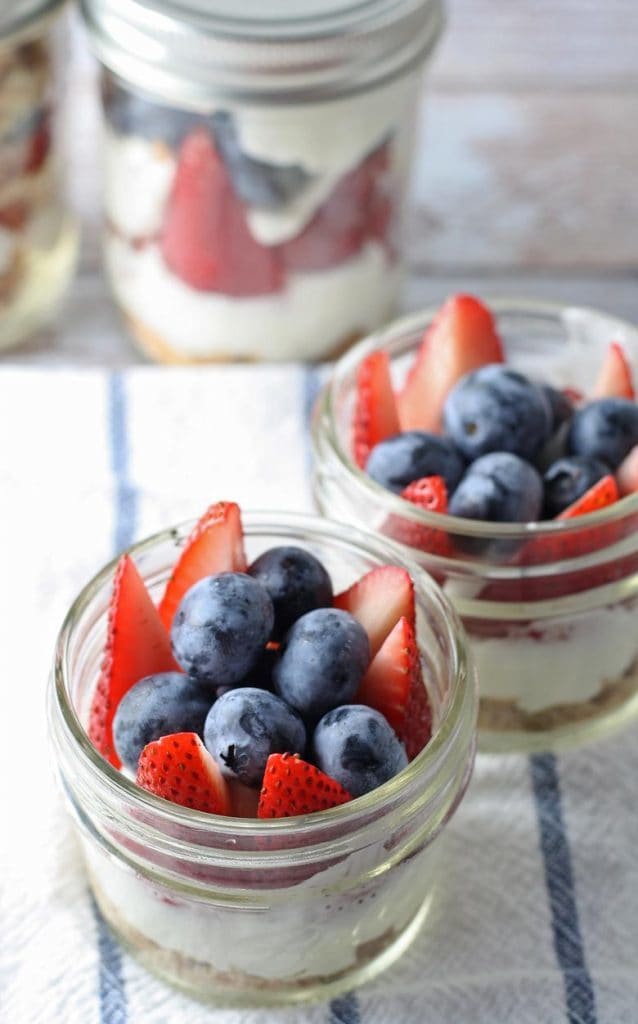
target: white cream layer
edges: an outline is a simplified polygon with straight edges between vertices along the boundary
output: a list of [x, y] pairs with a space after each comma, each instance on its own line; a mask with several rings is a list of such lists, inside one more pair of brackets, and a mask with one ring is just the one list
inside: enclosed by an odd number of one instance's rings
[[383, 246], [371, 242], [354, 258], [329, 270], [287, 275], [285, 290], [271, 295], [248, 298], [234, 298], [215, 293], [197, 291], [177, 278], [166, 266], [158, 246], [153, 244], [137, 249], [112, 234], [106, 242], [106, 262], [117, 300], [126, 312], [156, 333], [178, 354], [186, 358], [248, 358], [284, 360], [302, 357], [312, 359], [326, 355], [351, 334], [369, 330], [390, 315], [398, 287], [398, 271], [390, 265]]
[[[621, 678], [627, 672], [638, 655], [638, 607], [634, 605], [599, 610], [561, 626], [550, 626], [540, 621], [510, 637], [486, 638], [471, 634], [471, 645], [477, 667], [481, 697], [514, 702], [522, 711], [533, 713], [566, 704], [581, 704], [594, 698], [606, 684]], [[536, 639], [529, 634], [533, 631], [541, 637]]]

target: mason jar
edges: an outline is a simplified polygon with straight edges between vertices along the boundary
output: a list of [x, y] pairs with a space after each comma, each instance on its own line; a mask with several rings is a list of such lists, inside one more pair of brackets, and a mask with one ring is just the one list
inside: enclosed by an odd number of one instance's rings
[[314, 359], [328, 356], [387, 319], [395, 304], [400, 278], [401, 212], [413, 140], [415, 108], [424, 64], [431, 55], [442, 28], [442, 0], [279, 0], [270, 4], [242, 0], [83, 0], [83, 12], [101, 65], [105, 121], [105, 262], [113, 294], [135, 341], [150, 358], [165, 362]]
[[[355, 465], [351, 453], [351, 426], [356, 373], [361, 360], [375, 348], [389, 351], [395, 385], [400, 385], [436, 310], [429, 310], [398, 321], [361, 343], [339, 362], [317, 405], [313, 422], [314, 486], [317, 505], [328, 516], [367, 527], [400, 543], [405, 554], [433, 574], [456, 607], [465, 626], [480, 680], [479, 746], [488, 751], [536, 751], [586, 742], [633, 718], [638, 712], [638, 493], [585, 517], [520, 524], [496, 524], [424, 511], [380, 486]], [[638, 331], [632, 325], [590, 309], [508, 300], [489, 302], [509, 365], [536, 379], [590, 393], [609, 341], [621, 342], [638, 377]]]
[[74, 269], [76, 250], [76, 230], [63, 198], [57, 124], [60, 94], [60, 48], [63, 44], [59, 22], [62, 0], [15, 0], [0, 9], [0, 349], [15, 344], [45, 324], [55, 314]]
[[[477, 701], [475, 679], [461, 627], [451, 606], [426, 574], [405, 560], [390, 541], [309, 516], [256, 512], [242, 516], [249, 559], [276, 544], [294, 544], [312, 551], [325, 564], [337, 589], [350, 585], [360, 575], [381, 564], [405, 565], [415, 584], [418, 648], [433, 714], [433, 738], [403, 772], [367, 795], [329, 811], [275, 821], [207, 815], [156, 798], [107, 763], [90, 744], [84, 728], [106, 636], [108, 603], [116, 563], [109, 564], [87, 585], [71, 608], [58, 638], [48, 698], [50, 729], [61, 786], [84, 854], [90, 883], [103, 915], [126, 947], [150, 970], [180, 988], [222, 1003], [255, 1005], [316, 999], [347, 990], [389, 966], [412, 941], [426, 918], [436, 884], [438, 853], [444, 846], [445, 828], [465, 791], [473, 763]], [[153, 596], [161, 593], [192, 524], [185, 524], [134, 546], [131, 553]]]

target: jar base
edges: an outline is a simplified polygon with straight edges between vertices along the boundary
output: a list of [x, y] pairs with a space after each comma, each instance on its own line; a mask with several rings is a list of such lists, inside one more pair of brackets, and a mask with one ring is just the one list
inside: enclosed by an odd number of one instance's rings
[[373, 941], [357, 946], [355, 963], [337, 974], [279, 981], [239, 972], [217, 972], [209, 965], [162, 947], [144, 935], [126, 921], [92, 876], [91, 885], [97, 903], [106, 922], [119, 942], [148, 972], [178, 990], [205, 1003], [216, 1006], [239, 1006], [252, 1008], [286, 1006], [323, 1001], [344, 994], [374, 978], [393, 964], [419, 935], [431, 908], [432, 894], [428, 896], [405, 928], [398, 934], [392, 927]]

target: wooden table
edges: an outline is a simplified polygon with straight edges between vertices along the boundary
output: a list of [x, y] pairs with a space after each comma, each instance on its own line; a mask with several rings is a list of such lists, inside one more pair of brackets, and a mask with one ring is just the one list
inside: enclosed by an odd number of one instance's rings
[[[638, 2], [632, 0], [449, 0], [449, 27], [428, 80], [421, 113], [420, 136], [410, 219], [408, 272], [402, 307], [411, 310], [461, 288], [488, 295], [534, 296], [597, 306], [638, 321]], [[84, 225], [81, 265], [60, 327], [3, 358], [25, 364], [124, 366], [141, 360], [122, 331], [108, 299], [100, 270], [99, 233], [98, 111], [94, 66], [78, 28], [73, 32], [70, 93], [67, 118], [71, 156], [70, 193]]]

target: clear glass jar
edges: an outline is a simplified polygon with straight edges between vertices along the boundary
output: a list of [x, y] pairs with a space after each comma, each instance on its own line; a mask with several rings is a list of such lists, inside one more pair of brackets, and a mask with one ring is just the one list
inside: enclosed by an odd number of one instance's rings
[[[96, 753], [82, 727], [99, 669], [114, 563], [106, 567], [81, 593], [68, 614], [59, 636], [49, 693], [50, 728], [63, 791], [75, 821], [95, 896], [107, 921], [126, 946], [147, 968], [179, 987], [220, 1002], [251, 1005], [292, 1002], [326, 997], [367, 979], [391, 964], [417, 933], [426, 916], [435, 885], [435, 861], [442, 843], [438, 837], [465, 792], [473, 761], [477, 700], [474, 672], [467, 659], [462, 630], [451, 607], [423, 571], [404, 562], [391, 542], [310, 516], [252, 513], [243, 516], [249, 558], [275, 544], [293, 543], [311, 550], [324, 562], [337, 588], [345, 587], [364, 572], [380, 564], [404, 564], [414, 577], [421, 660], [434, 713], [435, 733], [429, 745], [398, 777], [349, 805], [313, 815], [266, 821], [206, 815], [160, 800], [137, 787]], [[152, 593], [161, 591], [192, 524], [185, 524], [134, 546], [132, 554]]]
[[16, 0], [0, 13], [0, 349], [15, 344], [45, 324], [55, 313], [73, 272], [77, 246], [77, 235], [74, 223], [65, 207], [59, 176], [59, 148], [57, 144], [56, 125], [60, 85], [58, 56], [61, 42], [57, 18], [63, 3], [44, 0]]
[[[435, 310], [429, 310], [401, 320], [359, 344], [340, 361], [319, 400], [314, 417], [315, 497], [322, 512], [337, 519], [365, 526], [401, 542], [405, 554], [433, 573], [455, 605], [465, 626], [480, 680], [479, 741], [480, 749], [532, 751], [577, 744], [599, 736], [638, 713], [638, 494], [588, 516], [586, 528], [579, 519], [514, 525], [486, 523], [425, 512], [381, 487], [354, 464], [349, 451], [354, 384], [360, 360], [377, 347], [390, 352], [395, 383], [400, 384]], [[612, 338], [621, 341], [638, 372], [638, 331], [633, 326], [593, 310], [505, 300], [490, 302], [509, 364], [535, 378], [586, 392], [592, 386], [605, 349]]]
[[442, 27], [442, 0], [283, 0], [265, 5], [257, 0], [154, 0], [83, 0], [83, 10], [102, 66], [105, 119], [105, 259], [113, 293], [136, 342], [149, 357], [163, 362], [317, 359], [330, 355], [388, 319], [397, 299], [401, 245], [400, 216], [412, 146], [414, 111], [423, 66], [433, 49]]

